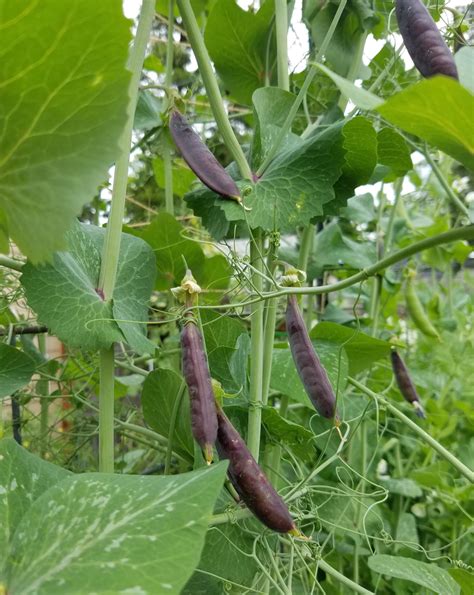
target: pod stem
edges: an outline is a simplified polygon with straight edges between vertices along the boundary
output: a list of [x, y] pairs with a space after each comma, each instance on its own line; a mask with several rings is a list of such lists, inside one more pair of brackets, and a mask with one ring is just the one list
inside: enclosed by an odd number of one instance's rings
[[474, 471], [470, 469], [459, 460], [454, 455], [408, 417], [400, 411], [395, 406], [382, 396], [375, 393], [353, 378], [348, 376], [349, 383], [374, 400], [380, 405], [384, 406], [396, 417], [417, 434], [419, 438], [426, 443], [437, 452], [440, 456], [446, 460], [452, 465], [465, 477], [472, 483], [474, 483]]
[[[251, 349], [252, 357], [251, 362], [248, 428], [248, 447], [253, 457], [258, 463], [259, 455], [263, 398], [263, 372], [264, 350], [264, 338], [263, 325], [264, 303], [260, 301], [252, 305], [251, 314]], [[261, 294], [263, 286], [262, 274], [264, 269], [263, 256], [263, 232], [259, 229], [254, 231], [254, 236], [250, 246], [250, 254], [251, 262], [254, 268], [253, 283], [256, 292]], [[273, 342], [271, 348], [273, 349]]]
[[[155, 11], [155, 0], [143, 0], [135, 40], [128, 59], [128, 67], [132, 73], [129, 85], [129, 102], [127, 118], [118, 142], [119, 149], [116, 162], [110, 214], [104, 241], [98, 287], [103, 291], [106, 300], [112, 299], [115, 286], [120, 248], [123, 217], [124, 219], [126, 191], [128, 179], [128, 168], [135, 110], [138, 96], [138, 88], [143, 62]], [[101, 349], [100, 354], [99, 428], [99, 470], [105, 472], [113, 472], [114, 464], [114, 438], [113, 423], [114, 401], [114, 352], [113, 345], [108, 349]]]
[[186, 32], [192, 49], [195, 55], [199, 69], [208, 97], [214, 117], [225, 144], [231, 153], [238, 166], [243, 178], [252, 181], [252, 173], [243, 151], [236, 137], [226, 113], [216, 78], [212, 68], [211, 61], [195, 16], [191, 5], [190, 0], [177, 0], [177, 2]]

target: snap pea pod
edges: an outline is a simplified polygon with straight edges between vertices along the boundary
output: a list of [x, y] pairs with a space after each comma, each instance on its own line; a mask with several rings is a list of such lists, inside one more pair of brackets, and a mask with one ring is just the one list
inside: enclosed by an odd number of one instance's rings
[[413, 281], [412, 276], [408, 275], [406, 282], [405, 293], [408, 311], [413, 322], [420, 331], [427, 336], [439, 339], [439, 335], [437, 331], [430, 321], [416, 292]]

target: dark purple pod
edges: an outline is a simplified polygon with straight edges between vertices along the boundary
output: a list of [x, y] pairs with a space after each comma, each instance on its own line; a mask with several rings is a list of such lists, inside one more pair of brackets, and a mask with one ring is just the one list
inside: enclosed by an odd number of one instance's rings
[[217, 436], [217, 415], [215, 401], [207, 359], [200, 330], [193, 321], [187, 321], [181, 333], [182, 364], [183, 374], [187, 385], [191, 403], [191, 420], [193, 436], [203, 450], [208, 464], [212, 463], [213, 455], [213, 449]]
[[453, 56], [450, 51], [425, 5], [419, 0], [396, 0], [396, 15], [399, 29], [408, 52], [416, 67], [423, 76], [427, 78], [437, 75], [443, 75], [458, 79], [457, 68]]
[[178, 110], [173, 110], [170, 117], [169, 128], [174, 141], [182, 156], [190, 168], [203, 183], [209, 188], [222, 196], [241, 201], [239, 190], [235, 182], [188, 123], [184, 116]]
[[425, 418], [425, 414], [415, 387], [411, 379], [407, 368], [402, 359], [396, 351], [392, 349], [391, 354], [392, 367], [397, 384], [402, 395], [405, 400], [414, 406], [417, 415], [422, 418]]
[[216, 444], [220, 459], [229, 459], [228, 475], [230, 480], [240, 497], [260, 521], [269, 528], [280, 533], [291, 533], [295, 535], [300, 535], [285, 503], [273, 487], [251, 454], [243, 440], [219, 406], [217, 410], [218, 424], [218, 435]]
[[316, 353], [308, 333], [298, 306], [296, 295], [289, 295], [286, 313], [286, 325], [289, 342], [294, 362], [301, 380], [309, 397], [319, 414], [331, 420], [336, 416], [336, 398], [326, 372]]

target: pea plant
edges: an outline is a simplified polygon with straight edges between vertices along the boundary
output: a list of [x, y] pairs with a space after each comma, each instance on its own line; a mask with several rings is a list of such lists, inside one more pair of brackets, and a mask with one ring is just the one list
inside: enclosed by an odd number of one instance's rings
[[[472, 290], [474, 92], [469, 8], [419, 0], [302, 2], [267, 0], [244, 5], [233, 0], [142, 0], [136, 21], [126, 18], [117, 0], [0, 0], [1, 52], [0, 255], [0, 593], [11, 595], [70, 593], [202, 594], [473, 594], [472, 548], [474, 435], [474, 343]], [[298, 44], [308, 47], [295, 59]]]

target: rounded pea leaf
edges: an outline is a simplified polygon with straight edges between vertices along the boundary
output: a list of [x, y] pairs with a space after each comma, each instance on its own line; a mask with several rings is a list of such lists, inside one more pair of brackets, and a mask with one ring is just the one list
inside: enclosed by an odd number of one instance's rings
[[28, 383], [35, 370], [35, 362], [30, 356], [12, 346], [0, 342], [0, 398], [8, 396]]
[[10, 235], [24, 253], [35, 263], [50, 259], [53, 251], [65, 248], [64, 235], [81, 209], [94, 195], [98, 186], [108, 176], [108, 169], [117, 155], [117, 142], [126, 117], [130, 72], [125, 68], [130, 37], [129, 21], [123, 17], [121, 3], [114, 0], [50, 0], [44, 2], [0, 0], [0, 13], [2, 17], [2, 58], [0, 62], [0, 78], [2, 82], [0, 162], [0, 207], [7, 215]]

